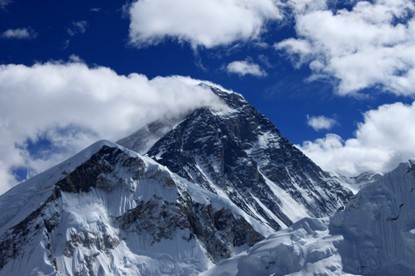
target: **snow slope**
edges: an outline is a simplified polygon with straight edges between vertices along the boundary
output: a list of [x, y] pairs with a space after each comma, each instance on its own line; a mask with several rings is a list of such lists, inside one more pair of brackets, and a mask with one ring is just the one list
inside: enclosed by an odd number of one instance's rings
[[74, 157], [22, 184], [0, 197], [0, 207], [5, 211], [0, 214], [0, 275], [28, 275], [51, 274], [74, 275], [193, 275], [205, 270], [215, 263], [251, 246], [271, 233], [270, 229], [240, 210], [230, 201], [193, 184], [174, 174], [148, 157], [144, 157], [108, 141], [100, 141]]
[[[253, 107], [240, 94], [205, 85], [222, 100], [225, 107], [220, 110], [209, 108], [200, 108], [183, 117], [179, 123], [169, 128], [163, 125], [163, 130], [170, 129], [161, 136], [157, 127], [152, 133], [150, 125], [137, 132], [138, 137], [159, 137], [146, 154], [182, 177], [232, 201], [244, 212], [276, 230], [287, 227], [304, 216], [322, 217], [332, 214], [345, 203], [352, 194], [348, 189], [343, 187], [339, 181], [323, 171], [282, 136], [273, 124]], [[122, 145], [135, 151], [143, 149], [142, 144], [136, 144], [134, 134], [120, 141]]]
[[343, 275], [341, 258], [334, 244], [342, 240], [342, 236], [330, 236], [328, 228], [328, 219], [306, 218], [295, 223], [290, 227], [280, 231], [270, 236], [265, 240], [258, 243], [248, 250], [234, 257], [224, 261], [218, 265], [202, 274], [204, 276], [214, 276], [221, 275], [225, 276], [274, 275]]
[[340, 234], [344, 236], [344, 242], [339, 244], [339, 251], [342, 256], [345, 271], [352, 273], [370, 275], [415, 275], [415, 175], [409, 171], [410, 166], [414, 164], [414, 160], [402, 164], [397, 168], [381, 177], [376, 181], [364, 187], [347, 205], [346, 209], [332, 217], [329, 231], [333, 234]]
[[401, 164], [398, 168], [377, 178], [374, 182], [363, 187], [353, 199], [349, 202], [344, 210], [335, 214], [331, 219], [304, 218], [286, 229], [279, 231], [245, 251], [221, 263], [202, 274], [206, 276], [215, 275], [239, 276], [250, 275], [395, 275], [404, 276], [415, 275], [415, 161], [411, 161]]

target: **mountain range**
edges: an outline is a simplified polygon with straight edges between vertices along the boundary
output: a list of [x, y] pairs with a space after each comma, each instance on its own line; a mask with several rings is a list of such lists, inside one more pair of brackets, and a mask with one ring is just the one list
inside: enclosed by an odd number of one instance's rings
[[117, 142], [99, 141], [60, 164], [18, 185], [0, 197], [0, 275], [196, 275], [202, 273], [209, 275], [257, 275], [314, 274], [325, 275], [350, 273], [372, 275], [394, 271], [406, 273], [415, 271], [409, 259], [414, 256], [415, 221], [413, 221], [412, 191], [415, 177], [411, 174], [411, 163], [401, 165], [396, 171], [383, 175], [367, 174], [349, 181], [355, 186], [370, 182], [355, 196], [347, 187], [346, 180], [322, 170], [284, 137], [272, 123], [238, 94], [221, 88], [200, 84], [209, 93], [213, 93], [222, 101], [220, 106], [208, 106], [169, 118], [161, 118]]

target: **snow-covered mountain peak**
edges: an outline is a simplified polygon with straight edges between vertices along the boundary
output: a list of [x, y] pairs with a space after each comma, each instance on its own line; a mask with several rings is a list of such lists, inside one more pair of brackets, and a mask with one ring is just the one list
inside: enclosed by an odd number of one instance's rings
[[78, 166], [89, 159], [103, 147], [108, 147], [119, 148], [120, 146], [108, 140], [101, 140], [91, 145], [74, 156], [20, 184], [10, 190], [1, 196], [0, 204], [0, 208], [2, 211], [0, 214], [0, 236], [4, 231], [17, 222], [15, 220], [26, 216], [41, 205], [53, 192], [54, 185], [61, 179], [74, 170]]
[[[0, 202], [5, 211], [1, 214], [0, 251], [0, 275], [58, 274], [73, 275], [77, 274], [94, 275], [100, 274], [159, 275], [170, 273], [177, 275], [191, 275], [205, 270], [213, 264], [251, 246], [271, 233], [272, 229], [242, 211], [228, 199], [212, 193], [178, 176], [151, 159], [107, 141], [101, 141], [89, 147], [81, 153], [33, 179], [16, 187], [0, 198]], [[24, 196], [20, 195], [30, 183], [31, 192]]]
[[240, 94], [236, 92], [227, 90], [222, 88], [223, 87], [218, 87], [202, 83], [201, 82], [200, 86], [210, 90], [222, 100], [227, 107], [232, 109], [241, 110], [241, 109], [249, 104], [244, 97]]
[[412, 160], [401, 164], [394, 170], [379, 177], [375, 181], [364, 186], [346, 206], [344, 210], [337, 213], [330, 219], [305, 218], [295, 223], [290, 227], [271, 235], [251, 248], [221, 263], [215, 267], [207, 271], [203, 275], [299, 275], [395, 275], [415, 275], [415, 265], [413, 261], [415, 254], [415, 176], [412, 170], [415, 164]]
[[[122, 146], [106, 141], [100, 141], [63, 163], [0, 196], [0, 203], [5, 211], [0, 217], [0, 275], [27, 274], [60, 274], [111, 275], [116, 274], [139, 275], [193, 275], [208, 269], [215, 264], [244, 250], [267, 237], [276, 230], [288, 227], [305, 216], [321, 217], [332, 214], [348, 200], [352, 194], [328, 174], [323, 171], [280, 134], [276, 127], [239, 94], [209, 85], [210, 90], [220, 99], [222, 107], [201, 107], [188, 113], [163, 118], [119, 141]], [[301, 234], [303, 230], [294, 227], [293, 231]]]
[[415, 275], [415, 266], [413, 260], [415, 253], [415, 177], [413, 173], [413, 160], [401, 164], [395, 169], [362, 188], [356, 196], [347, 205], [344, 211], [338, 213], [331, 219], [330, 230], [331, 234], [340, 234], [344, 236], [344, 241], [338, 245], [341, 254], [345, 272], [368, 275]]
[[[159, 136], [157, 140], [146, 153], [147, 155], [187, 180], [199, 185], [214, 193], [228, 198], [246, 213], [275, 229], [287, 227], [303, 216], [324, 216], [333, 213], [346, 202], [351, 193], [317, 166], [283, 137], [273, 123], [260, 113], [239, 94], [222, 90], [216, 87], [206, 86], [221, 99], [232, 112], [219, 112], [209, 108], [200, 108], [188, 114], [166, 132]], [[133, 150], [140, 149], [128, 141], [135, 141], [131, 138], [118, 141], [124, 146]]]

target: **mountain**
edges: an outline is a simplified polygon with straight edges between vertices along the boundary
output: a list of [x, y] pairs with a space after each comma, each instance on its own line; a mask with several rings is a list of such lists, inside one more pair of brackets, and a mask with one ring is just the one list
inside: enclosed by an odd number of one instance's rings
[[309, 218], [305, 218], [284, 229], [270, 235], [267, 239], [257, 243], [252, 248], [222, 262], [216, 266], [201, 274], [203, 276], [214, 276], [218, 275], [235, 276], [266, 275], [293, 275], [297, 276], [308, 275], [347, 275], [342, 270], [341, 257], [335, 245], [342, 241], [342, 236], [330, 236], [328, 228], [329, 219]]
[[[175, 120], [168, 122], [160, 120], [138, 131], [134, 134], [117, 142], [125, 147], [147, 155], [187, 180], [197, 184], [216, 194], [228, 198], [247, 214], [255, 218], [276, 230], [287, 227], [295, 221], [307, 216], [321, 217], [331, 215], [345, 204], [352, 194], [348, 189], [343, 187], [340, 181], [323, 171], [285, 138], [279, 132], [272, 122], [262, 115], [239, 94], [210, 86], [200, 84], [219, 96], [225, 107], [219, 108], [200, 108]], [[141, 142], [152, 140], [152, 147]]]
[[239, 94], [208, 86], [201, 85], [222, 100], [221, 106], [200, 108], [174, 118], [162, 118], [119, 141], [123, 146], [107, 141], [99, 141], [73, 157], [17, 186], [0, 197], [0, 275], [167, 275], [196, 275], [264, 240], [277, 230], [285, 228], [305, 216], [320, 217], [330, 215], [344, 205], [353, 194], [336, 179], [324, 172], [281, 135], [274, 125], [254, 108]]
[[374, 182], [364, 187], [347, 205], [346, 209], [332, 217], [330, 225], [330, 233], [343, 236], [345, 240], [338, 245], [344, 267], [344, 271], [355, 274], [374, 275], [415, 275], [415, 265], [413, 261], [415, 257], [415, 173], [415, 160], [410, 161], [399, 165], [396, 169], [379, 178]]
[[344, 210], [337, 213], [330, 219], [305, 218], [297, 222], [290, 227], [271, 235], [251, 248], [225, 261], [203, 273], [204, 276], [215, 275], [292, 275], [415, 275], [415, 265], [413, 261], [415, 257], [415, 160], [411, 160], [398, 166], [395, 170], [378, 177], [376, 181], [365, 186], [358, 193], [346, 206]]
[[338, 181], [342, 183], [342, 185], [346, 187], [350, 190], [355, 194], [368, 184], [372, 183], [381, 178], [383, 174], [378, 172], [371, 171], [367, 171], [360, 174], [356, 176], [347, 177], [347, 176], [340, 175], [334, 172], [330, 172], [331, 177], [338, 180]]
[[166, 168], [147, 158], [107, 141], [100, 141], [74, 157], [18, 186], [0, 197], [0, 275], [60, 274], [67, 275], [160, 275], [164, 274], [191, 275], [205, 270], [215, 262], [229, 257], [261, 240], [270, 234], [270, 230], [242, 212], [231, 202], [195, 185], [172, 173]]

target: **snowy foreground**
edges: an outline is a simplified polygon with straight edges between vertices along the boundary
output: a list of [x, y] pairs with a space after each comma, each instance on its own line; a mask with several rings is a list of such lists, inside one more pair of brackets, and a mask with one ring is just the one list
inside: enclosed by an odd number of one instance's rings
[[[0, 233], [1, 237], [0, 275], [198, 275], [345, 275], [349, 274], [366, 275], [414, 275], [415, 271], [415, 179], [408, 163], [402, 164], [396, 169], [363, 188], [345, 207], [331, 218], [304, 218], [283, 230], [274, 232], [243, 212], [230, 201], [218, 196], [175, 175], [152, 160], [107, 141], [103, 141], [93, 145], [73, 158], [32, 179], [30, 189], [21, 185], [1, 197]], [[94, 185], [74, 184], [77, 177], [85, 178], [84, 171], [89, 176], [99, 173]], [[241, 240], [238, 247], [235, 243], [235, 238]], [[215, 265], [215, 260], [225, 259]], [[190, 225], [198, 222], [200, 226]]]
[[348, 204], [344, 210], [336, 214], [330, 219], [305, 218], [295, 223], [290, 227], [271, 235], [265, 240], [258, 243], [249, 249], [207, 271], [202, 275], [351, 275], [415, 275], [415, 169], [409, 169], [415, 162], [410, 161], [402, 164], [396, 169], [363, 188]]
[[290, 227], [271, 235], [265, 240], [258, 243], [248, 250], [228, 260], [226, 260], [203, 274], [204, 276], [211, 275], [238, 275], [242, 276], [255, 275], [321, 275], [343, 275], [341, 257], [336, 246], [343, 240], [342, 236], [330, 236], [328, 228], [328, 219], [305, 218], [299, 221]]

